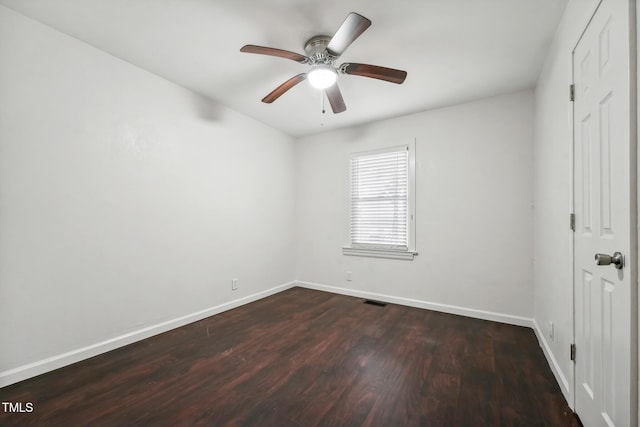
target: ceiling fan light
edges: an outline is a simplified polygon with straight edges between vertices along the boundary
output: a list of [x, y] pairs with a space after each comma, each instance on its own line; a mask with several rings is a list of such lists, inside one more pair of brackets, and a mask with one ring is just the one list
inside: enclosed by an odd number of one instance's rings
[[331, 86], [336, 83], [337, 77], [337, 73], [333, 69], [326, 67], [317, 67], [310, 71], [308, 75], [308, 79], [310, 83], [314, 88], [319, 89], [325, 89]]

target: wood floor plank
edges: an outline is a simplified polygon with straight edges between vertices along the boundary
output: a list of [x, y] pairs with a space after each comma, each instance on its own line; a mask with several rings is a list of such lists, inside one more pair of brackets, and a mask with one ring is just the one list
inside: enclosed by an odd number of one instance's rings
[[385, 307], [364, 304], [362, 299], [299, 288], [295, 288], [46, 374], [0, 389], [1, 402], [33, 402], [33, 413], [0, 413], [1, 426], [84, 426], [143, 425], [166, 426], [184, 425], [221, 426], [485, 426], [580, 426], [578, 420], [567, 405], [531, 329], [390, 304]]

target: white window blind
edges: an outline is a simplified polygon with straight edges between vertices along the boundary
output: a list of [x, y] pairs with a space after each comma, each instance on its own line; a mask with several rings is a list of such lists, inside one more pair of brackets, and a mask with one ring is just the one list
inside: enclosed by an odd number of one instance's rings
[[407, 145], [386, 150], [367, 153], [360, 153], [352, 155], [350, 162], [350, 239], [352, 247], [390, 250], [409, 250], [409, 153]]

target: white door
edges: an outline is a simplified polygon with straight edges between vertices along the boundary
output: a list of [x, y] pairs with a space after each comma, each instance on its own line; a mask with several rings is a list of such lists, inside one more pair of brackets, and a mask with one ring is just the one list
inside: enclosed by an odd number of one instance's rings
[[[631, 136], [629, 32], [629, 0], [603, 0], [573, 52], [573, 68], [575, 91], [574, 115], [574, 206], [576, 217], [574, 248], [574, 287], [576, 356], [575, 377], [575, 410], [585, 426], [625, 426], [636, 425], [635, 403], [631, 400], [635, 393], [637, 379], [633, 378], [631, 351], [632, 333], [636, 329], [632, 325], [631, 285], [636, 269], [631, 243], [632, 230], [634, 226], [635, 206], [631, 183], [635, 173]], [[618, 270], [615, 265], [596, 265], [595, 254], [612, 255], [619, 251], [624, 257], [624, 267]], [[603, 263], [609, 260], [601, 257]]]

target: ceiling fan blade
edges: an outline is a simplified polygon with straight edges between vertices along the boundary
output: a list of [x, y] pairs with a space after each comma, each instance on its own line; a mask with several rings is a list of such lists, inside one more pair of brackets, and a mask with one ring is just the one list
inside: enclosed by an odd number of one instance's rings
[[242, 52], [249, 53], [260, 54], [279, 57], [292, 60], [301, 63], [307, 62], [309, 58], [303, 55], [293, 52], [285, 50], [275, 48], [258, 46], [254, 45], [245, 45], [239, 50]]
[[335, 114], [337, 114], [346, 111], [346, 106], [344, 100], [337, 84], [337, 82], [331, 86], [325, 89], [326, 94], [332, 109]]
[[326, 49], [329, 54], [335, 57], [340, 56], [371, 24], [370, 20], [356, 13], [350, 13], [331, 39]]
[[386, 81], [398, 84], [402, 84], [407, 76], [407, 72], [405, 71], [367, 64], [349, 63], [344, 63], [339, 68], [342, 73], [367, 77]]
[[279, 86], [261, 100], [266, 103], [272, 103], [290, 89], [307, 78], [307, 73], [303, 73], [298, 75], [291, 78]]

